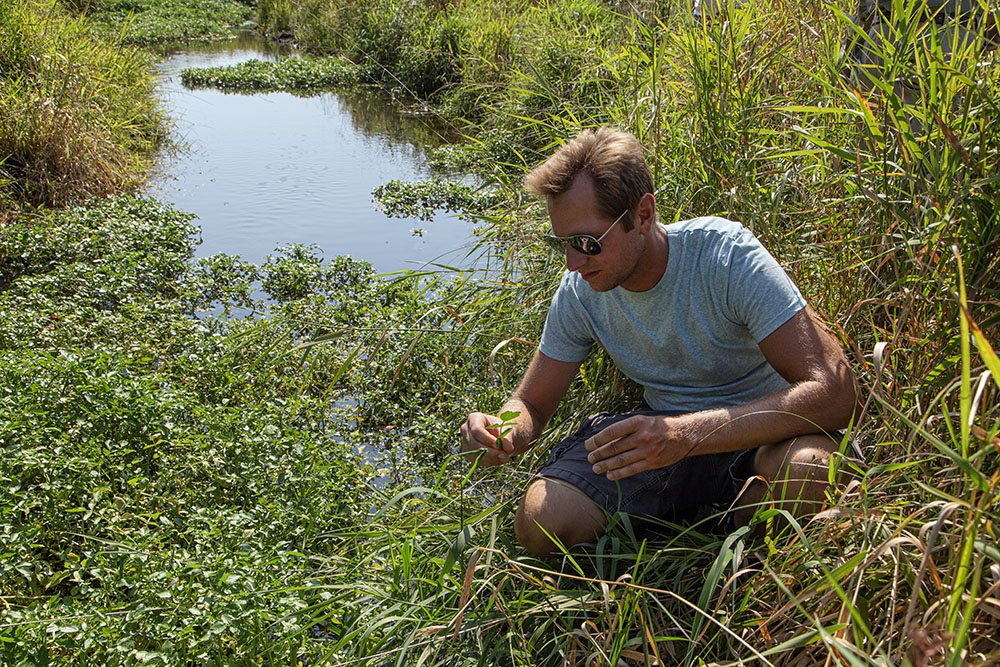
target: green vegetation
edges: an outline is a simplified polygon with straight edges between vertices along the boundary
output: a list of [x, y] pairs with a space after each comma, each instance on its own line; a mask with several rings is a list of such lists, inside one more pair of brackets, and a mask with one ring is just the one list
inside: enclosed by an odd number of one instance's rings
[[[190, 218], [149, 200], [121, 199], [21, 221], [0, 245], [6, 289], [0, 297], [0, 354], [3, 466], [0, 482], [4, 543], [0, 578], [5, 608], [0, 649], [4, 664], [41, 664], [47, 659], [94, 664], [201, 662], [222, 655], [285, 660], [303, 640], [274, 646], [273, 635], [304, 633], [314, 625], [309, 613], [297, 614], [325, 597], [308, 562], [322, 554], [320, 535], [362, 522], [372, 500], [347, 438], [336, 429], [337, 411], [328, 403], [331, 378], [325, 370], [308, 377], [298, 372], [301, 359], [284, 348], [295, 327], [257, 320], [217, 322], [190, 317], [210, 300], [249, 302], [247, 281], [257, 270], [223, 258], [187, 263], [193, 245]], [[300, 295], [305, 284], [338, 292], [339, 298], [376, 305], [393, 303], [392, 288], [380, 289], [366, 264], [341, 260], [321, 271], [309, 250], [288, 249], [263, 266], [259, 276], [276, 302]], [[320, 365], [330, 366], [330, 355], [315, 355]]]
[[482, 191], [460, 182], [440, 177], [435, 177], [425, 181], [413, 182], [391, 181], [374, 189], [373, 196], [381, 210], [390, 216], [417, 218], [430, 220], [436, 211], [447, 211], [483, 215], [488, 211], [497, 209], [504, 203], [498, 190]]
[[122, 43], [146, 46], [175, 43], [188, 39], [219, 39], [231, 36], [233, 27], [238, 27], [253, 16], [253, 2], [236, 0], [61, 0], [65, 5], [87, 16], [98, 31], [108, 38]]
[[317, 91], [348, 86], [356, 81], [356, 67], [347, 60], [339, 58], [309, 59], [301, 58], [286, 58], [277, 62], [251, 60], [233, 66], [183, 69], [181, 73], [181, 82], [189, 88], [212, 87], [228, 91], [252, 92], [285, 90], [304, 91]]
[[[447, 106], [452, 114], [478, 118], [492, 110], [499, 116], [515, 111], [505, 103], [529, 106], [549, 104], [548, 92], [555, 92], [589, 107], [595, 94], [616, 87], [601, 55], [614, 56], [631, 27], [602, 3], [585, 1], [537, 3], [521, 0], [506, 3], [493, 1], [444, 3], [380, 0], [372, 3], [264, 0], [259, 3], [260, 24], [265, 31], [292, 30], [301, 46], [322, 53], [340, 53], [359, 65], [362, 80]], [[556, 86], [538, 96], [531, 82]]]
[[[1000, 518], [1000, 359], [996, 356], [1000, 265], [1000, 69], [980, 41], [947, 54], [933, 24], [914, 21], [868, 45], [883, 61], [874, 75], [842, 79], [842, 44], [855, 34], [837, 8], [803, 0], [752, 4], [699, 27], [669, 5], [641, 5], [624, 16], [593, 0], [533, 3], [260, 0], [260, 20], [269, 31], [292, 29], [312, 49], [349, 56], [366, 82], [406, 89], [438, 107], [473, 118], [466, 145], [439, 152], [442, 162], [469, 166], [504, 200], [473, 215], [493, 268], [488, 280], [442, 271], [377, 280], [362, 261], [321, 259], [315, 247], [285, 246], [259, 267], [226, 255], [193, 262], [188, 217], [148, 200], [116, 199], [64, 211], [14, 214], [0, 235], [0, 602], [0, 655], [5, 664], [593, 664], [992, 664], [1000, 659], [997, 528]], [[869, 464], [838, 463], [854, 480], [831, 499], [833, 509], [806, 525], [784, 527], [779, 510], [764, 506], [755, 519], [765, 536], [703, 534], [700, 526], [640, 536], [621, 515], [593, 550], [544, 561], [526, 558], [513, 543], [511, 516], [519, 491], [552, 445], [587, 411], [626, 406], [633, 392], [600, 354], [591, 359], [537, 450], [503, 470], [476, 470], [454, 455], [458, 425], [470, 409], [499, 406], [534, 348], [559, 265], [532, 237], [544, 227], [544, 208], [519, 195], [519, 173], [580, 128], [611, 122], [634, 131], [649, 149], [664, 220], [712, 212], [745, 221], [785, 263], [848, 350], [870, 398], [858, 434]], [[394, 185], [382, 192], [385, 205], [414, 211], [442, 201], [438, 188]], [[46, 36], [86, 28], [52, 14]], [[909, 52], [917, 30], [927, 34], [928, 51]], [[43, 52], [38, 42], [25, 42], [21, 63]], [[12, 34], [31, 35], [32, 22], [21, 20]]]
[[110, 45], [96, 39], [88, 24], [68, 18], [53, 0], [0, 0], [0, 143], [0, 216], [18, 203], [64, 205], [119, 191], [137, 182], [146, 169], [149, 152], [164, 138], [163, 118], [152, 96], [152, 78], [146, 67], [148, 58], [134, 49]]

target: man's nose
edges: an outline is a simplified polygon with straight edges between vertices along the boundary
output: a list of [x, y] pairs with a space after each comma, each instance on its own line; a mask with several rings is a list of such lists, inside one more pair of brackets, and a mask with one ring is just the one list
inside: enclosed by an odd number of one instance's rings
[[585, 263], [587, 259], [587, 256], [575, 250], [571, 247], [568, 244], [565, 249], [566, 257], [566, 266], [568, 271], [578, 271]]

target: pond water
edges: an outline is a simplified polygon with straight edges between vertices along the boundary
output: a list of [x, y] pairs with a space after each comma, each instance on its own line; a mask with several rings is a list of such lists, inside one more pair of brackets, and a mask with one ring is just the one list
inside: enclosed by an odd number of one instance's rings
[[369, 261], [378, 273], [417, 268], [429, 260], [467, 268], [464, 247], [472, 242], [472, 224], [441, 213], [431, 221], [391, 219], [376, 209], [371, 196], [372, 189], [393, 179], [419, 180], [430, 176], [425, 147], [446, 141], [448, 129], [430, 118], [403, 115], [386, 99], [373, 93], [347, 94], [325, 93], [307, 97], [281, 92], [248, 95], [228, 94], [212, 89], [187, 90], [180, 83], [179, 72], [184, 68], [235, 64], [252, 58], [274, 60], [288, 52], [249, 33], [229, 41], [188, 45], [180, 52], [170, 54], [156, 66], [160, 92], [172, 117], [180, 148], [161, 157], [148, 188], [149, 193], [199, 217], [203, 241], [195, 255], [202, 257], [222, 252], [258, 263], [279, 246], [291, 243], [317, 244], [328, 259], [341, 254]]

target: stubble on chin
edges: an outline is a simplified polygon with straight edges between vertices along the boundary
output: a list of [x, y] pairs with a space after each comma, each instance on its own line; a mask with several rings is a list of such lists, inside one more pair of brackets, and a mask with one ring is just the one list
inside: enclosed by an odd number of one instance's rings
[[584, 279], [595, 292], [606, 292], [610, 291], [619, 285], [621, 281], [610, 280], [609, 282], [606, 272], [601, 271], [590, 280]]

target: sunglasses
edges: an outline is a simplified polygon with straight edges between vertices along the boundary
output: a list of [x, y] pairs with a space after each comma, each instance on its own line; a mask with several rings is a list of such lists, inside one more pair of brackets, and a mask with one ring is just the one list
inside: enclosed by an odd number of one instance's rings
[[630, 211], [626, 208], [601, 236], [596, 238], [591, 235], [581, 234], [564, 237], [552, 235], [543, 235], [542, 239], [549, 247], [558, 252], [563, 252], [567, 246], [584, 255], [593, 256], [600, 254], [602, 248], [600, 242], [611, 230]]

